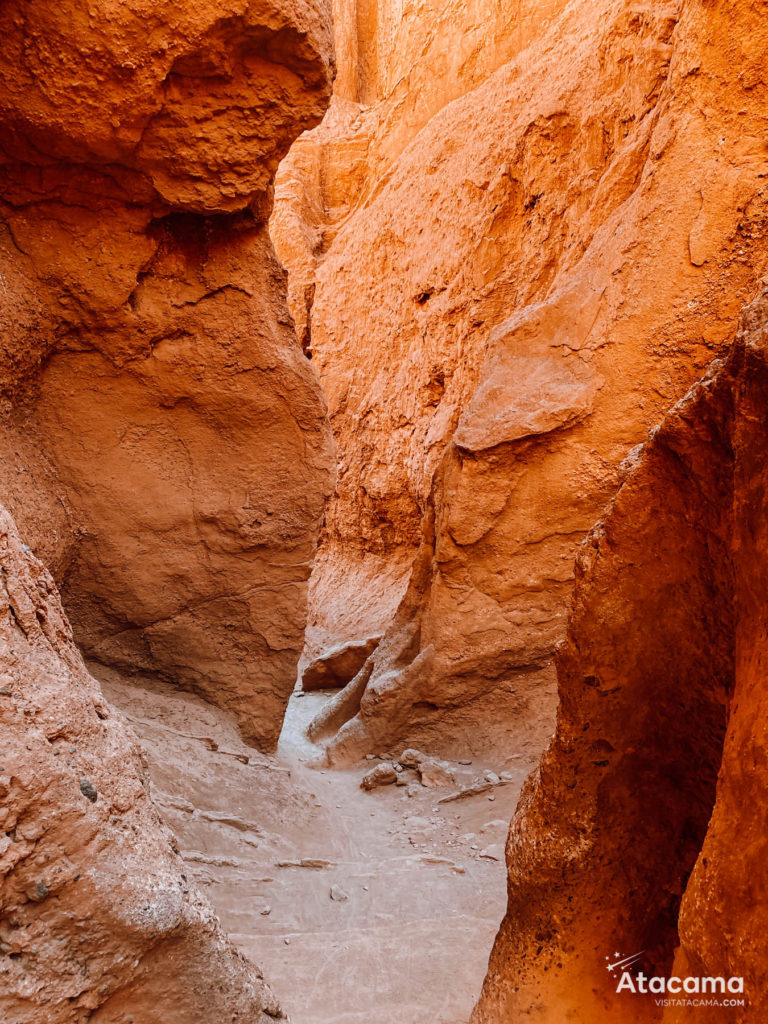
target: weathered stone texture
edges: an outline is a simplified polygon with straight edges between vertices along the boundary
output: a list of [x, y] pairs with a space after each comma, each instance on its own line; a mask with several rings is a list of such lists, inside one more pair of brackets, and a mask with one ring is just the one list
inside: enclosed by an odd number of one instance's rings
[[263, 1024], [283, 1015], [256, 967], [237, 953], [222, 932], [211, 909], [189, 883], [174, 840], [152, 804], [138, 746], [121, 715], [108, 705], [77, 651], [52, 578], [20, 538], [8, 513], [0, 508], [0, 726], [3, 738], [0, 771], [0, 1017], [8, 1024], [75, 1024], [86, 1021], [121, 1024], [131, 1019], [147, 1024], [209, 1024], [234, 1017], [249, 1024]]
[[3, 326], [3, 493], [33, 549], [53, 568], [83, 651], [101, 662], [159, 672], [236, 713], [247, 738], [267, 748], [275, 745], [302, 644], [307, 584], [333, 467], [330, 440], [320, 387], [296, 340], [285, 303], [285, 278], [266, 231], [276, 165], [300, 130], [318, 123], [328, 102], [333, 64], [329, 11], [309, 2], [235, 3], [225, 0], [188, 6], [103, 1], [96, 4], [55, 3], [3, 5], [0, 23], [4, 44], [0, 67], [0, 310]]
[[761, 1021], [767, 1011], [764, 926], [765, 748], [764, 708], [765, 588], [768, 560], [764, 516], [768, 471], [768, 289], [745, 312], [732, 350], [676, 405], [626, 467], [627, 477], [604, 519], [594, 528], [580, 551], [567, 639], [558, 656], [559, 702], [557, 735], [524, 788], [508, 841], [509, 903], [472, 1024], [499, 1024], [531, 1014], [545, 1022], [648, 1021], [661, 1019], [658, 996], [616, 992], [618, 978], [606, 972], [606, 955], [643, 953], [633, 969], [647, 976], [743, 977], [746, 1007], [668, 1007], [663, 1020]]
[[[618, 486], [621, 460], [728, 345], [740, 309], [766, 266], [765, 91], [761, 72], [768, 47], [762, 3], [588, 1], [546, 6], [537, 21], [525, 6], [502, 22], [467, 11], [477, 27], [460, 73], [449, 75], [453, 31], [435, 28], [431, 63], [411, 48], [421, 17], [404, 8], [389, 50], [377, 28], [377, 95], [341, 93], [323, 125], [298, 141], [280, 172], [273, 232], [292, 277], [292, 309], [302, 322], [324, 387], [339, 455], [339, 476], [311, 589], [311, 651], [386, 630], [357, 713], [328, 748], [337, 761], [402, 742], [470, 742], [477, 726], [471, 707], [485, 700], [529, 730], [525, 709], [564, 631], [574, 555], [584, 535]], [[392, 580], [364, 623], [339, 611], [356, 607], [366, 558], [371, 580], [384, 563]], [[358, 24], [359, 46], [369, 38]]]

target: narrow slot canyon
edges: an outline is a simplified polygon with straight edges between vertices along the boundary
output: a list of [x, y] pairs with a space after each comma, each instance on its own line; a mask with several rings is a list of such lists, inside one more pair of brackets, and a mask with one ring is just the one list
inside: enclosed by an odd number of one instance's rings
[[0, 835], [0, 1021], [4, 1024], [589, 1024], [762, 1024], [768, 1017], [768, 732], [768, 183], [768, 25], [764, 0], [179, 0], [4, 0], [0, 5]]

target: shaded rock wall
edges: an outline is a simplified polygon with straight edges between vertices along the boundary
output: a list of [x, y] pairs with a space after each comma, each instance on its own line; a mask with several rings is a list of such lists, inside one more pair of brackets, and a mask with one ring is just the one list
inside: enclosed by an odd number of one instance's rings
[[662, 1019], [657, 997], [616, 991], [618, 975], [606, 972], [606, 957], [643, 952], [632, 971], [663, 976], [743, 977], [747, 1008], [669, 1007], [663, 1020], [762, 1021], [768, 1011], [764, 935], [765, 782], [764, 675], [766, 546], [764, 514], [768, 474], [768, 288], [745, 312], [732, 350], [676, 405], [627, 467], [628, 475], [610, 508], [580, 549], [567, 639], [558, 656], [559, 705], [557, 735], [524, 789], [508, 840], [509, 902], [473, 1024], [499, 1024], [533, 1013], [539, 1021], [646, 1021]]
[[[519, 717], [521, 734], [527, 733], [526, 714], [563, 632], [575, 550], [618, 482], [621, 460], [727, 345], [741, 307], [766, 264], [765, 89], [762, 70], [768, 44], [761, 3], [687, 0], [653, 5], [626, 0], [583, 0], [545, 8], [542, 18], [481, 19], [474, 7], [466, 13], [478, 26], [460, 74], [447, 73], [454, 31], [437, 19], [431, 54], [442, 53], [434, 87], [409, 41], [418, 38], [420, 15], [408, 6], [389, 13], [398, 29], [379, 53], [377, 97], [345, 87], [322, 126], [300, 140], [279, 172], [277, 209], [270, 226], [292, 277], [292, 308], [323, 382], [339, 455], [339, 476], [311, 589], [312, 649], [386, 630], [357, 713], [329, 744], [337, 761], [402, 742], [471, 743], [477, 705]], [[357, 6], [358, 47], [369, 38]]]
[[247, 739], [268, 748], [275, 745], [302, 644], [308, 579], [332, 472], [331, 445], [320, 388], [296, 341], [285, 302], [285, 279], [266, 232], [275, 168], [298, 132], [319, 122], [328, 102], [333, 65], [329, 11], [303, 0], [258, 5], [220, 0], [189, 6], [104, 1], [87, 7], [74, 3], [38, 4], [4, 3], [0, 15], [0, 281], [3, 418], [0, 485], [27, 541], [55, 572], [80, 645], [93, 659], [131, 669], [152, 669], [237, 713]]
[[104, 701], [98, 684], [86, 671], [50, 576], [21, 540], [8, 513], [0, 508], [0, 726], [3, 738], [0, 780], [0, 1018], [9, 1024], [72, 1024], [86, 1020], [114, 1024], [135, 1020], [147, 1024], [200, 1024], [233, 1019], [259, 1024], [284, 1016], [257, 969], [237, 952], [223, 934], [210, 907], [189, 884], [175, 842], [152, 803], [138, 745], [128, 732], [123, 717]]

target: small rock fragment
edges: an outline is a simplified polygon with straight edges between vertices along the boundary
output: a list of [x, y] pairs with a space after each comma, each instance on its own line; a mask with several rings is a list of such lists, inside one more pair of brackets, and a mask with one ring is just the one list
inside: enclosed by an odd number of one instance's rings
[[80, 781], [80, 792], [90, 801], [95, 803], [98, 798], [98, 792], [91, 782], [86, 778], [82, 778]]
[[492, 860], [499, 861], [503, 859], [503, 850], [501, 846], [496, 844], [493, 844], [486, 847], [480, 851], [480, 857]]
[[338, 902], [344, 902], [349, 900], [349, 895], [342, 888], [337, 885], [332, 885], [329, 891], [330, 900]]
[[489, 770], [484, 772], [484, 776], [485, 780], [489, 782], [493, 785], [497, 785], [500, 781], [499, 776], [494, 772]]
[[411, 748], [407, 748], [402, 754], [399, 759], [399, 763], [405, 767], [416, 769], [420, 766], [422, 762], [428, 759], [428, 755], [424, 754], [416, 749]]
[[382, 762], [366, 773], [363, 777], [360, 783], [360, 787], [365, 791], [369, 791], [375, 788], [392, 784], [397, 781], [398, 775], [393, 765], [389, 762]]
[[49, 894], [49, 890], [45, 883], [41, 881], [38, 881], [32, 891], [28, 893], [30, 899], [35, 902], [42, 902]]
[[447, 865], [455, 870], [458, 866], [454, 861], [443, 857], [423, 854], [419, 856], [419, 861], [424, 864], [441, 865]]
[[490, 821], [481, 827], [480, 832], [483, 833], [492, 829], [502, 829], [506, 830], [509, 826], [509, 820], [502, 818], [498, 818]]
[[429, 758], [422, 761], [418, 768], [422, 785], [428, 788], [432, 788], [450, 785], [455, 782], [455, 778], [450, 768], [446, 763], [433, 758]]
[[295, 861], [278, 861], [277, 866], [281, 868], [291, 868], [295, 867], [319, 870], [334, 866], [334, 862], [329, 861], [317, 858], [302, 858], [301, 860]]
[[263, 908], [261, 912], [261, 916], [268, 916], [271, 914], [272, 910], [271, 906], [268, 905]]
[[462, 789], [445, 797], [440, 798], [439, 803], [442, 804], [458, 800], [466, 799], [486, 792], [492, 788], [491, 784], [487, 782], [482, 782]]

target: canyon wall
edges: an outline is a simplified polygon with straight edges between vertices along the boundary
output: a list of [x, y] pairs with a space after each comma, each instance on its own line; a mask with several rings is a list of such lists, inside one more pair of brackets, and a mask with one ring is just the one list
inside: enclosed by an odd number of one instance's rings
[[286, 304], [285, 277], [266, 230], [277, 164], [299, 132], [318, 123], [328, 103], [333, 69], [330, 11], [303, 0], [262, 4], [225, 0], [186, 5], [128, 0], [33, 4], [8, 0], [0, 9], [0, 417], [0, 533], [0, 718], [2, 722], [0, 884], [0, 1017], [9, 1024], [264, 1022], [285, 1016], [257, 970], [225, 937], [209, 904], [190, 886], [178, 847], [153, 806], [138, 744], [83, 663], [79, 648], [97, 662], [152, 672], [198, 691], [236, 715], [245, 738], [266, 748], [275, 746], [303, 641], [307, 584], [333, 470], [332, 448], [320, 386], [296, 338]]
[[472, 1024], [499, 1024], [533, 1014], [540, 1021], [648, 1021], [662, 1019], [657, 997], [616, 990], [620, 972], [605, 969], [614, 960], [639, 953], [632, 974], [743, 978], [746, 1007], [668, 1007], [663, 1021], [748, 1021], [762, 1021], [768, 1011], [764, 917], [765, 801], [765, 602], [768, 549], [764, 512], [768, 486], [768, 286], [745, 311], [733, 348], [672, 410], [626, 467], [627, 477], [612, 504], [580, 549], [567, 639], [558, 656], [559, 706], [557, 734], [522, 794], [508, 839], [509, 903]]
[[128, 735], [123, 717], [107, 704], [96, 681], [86, 672], [50, 575], [24, 544], [7, 512], [0, 508], [0, 726], [3, 738], [0, 772], [0, 1017], [7, 1024], [79, 1024], [86, 1020], [103, 1024], [208, 1024], [228, 1020], [260, 1024], [285, 1017], [257, 968], [238, 953], [223, 934], [210, 907], [189, 884], [176, 842], [152, 803], [138, 743]]
[[308, 0], [275, 0], [267, 5], [225, 0], [188, 5], [100, 0], [98, 4], [42, 3], [34, 8], [10, 0], [0, 11], [0, 266], [3, 356], [0, 479], [4, 497], [28, 544], [53, 570], [81, 647], [94, 661], [162, 674], [236, 713], [247, 739], [266, 748], [275, 746], [303, 641], [307, 584], [333, 469], [332, 449], [320, 387], [295, 338], [285, 300], [285, 275], [273, 252], [266, 226], [278, 162], [301, 131], [318, 123], [328, 103], [333, 69], [330, 11]]
[[[337, 762], [406, 742], [448, 749], [481, 743], [483, 719], [517, 719], [521, 737], [537, 727], [551, 691], [551, 656], [563, 633], [577, 546], [617, 486], [622, 459], [727, 346], [740, 309], [766, 265], [764, 26], [758, 2], [583, 0], [566, 4], [532, 5], [496, 18], [491, 10], [389, 8], [388, 22], [337, 11], [342, 86], [323, 125], [299, 139], [279, 171], [272, 231], [289, 272], [291, 309], [324, 386], [339, 457], [338, 478], [311, 587], [307, 657], [384, 632], [384, 638], [349, 694], [346, 723], [328, 741], [329, 758]], [[465, 34], [464, 16], [477, 27]]]

